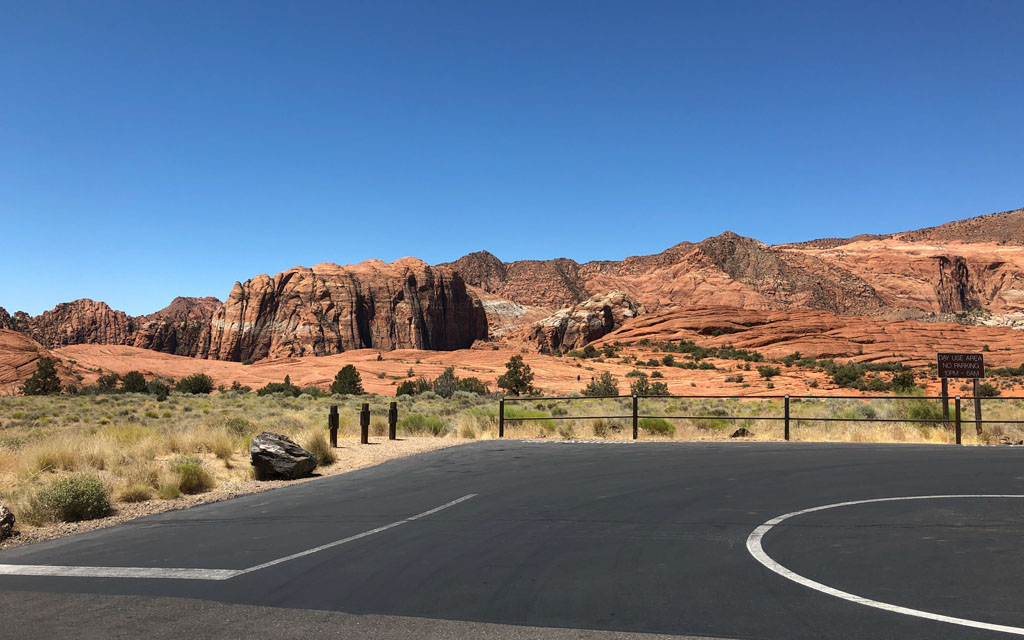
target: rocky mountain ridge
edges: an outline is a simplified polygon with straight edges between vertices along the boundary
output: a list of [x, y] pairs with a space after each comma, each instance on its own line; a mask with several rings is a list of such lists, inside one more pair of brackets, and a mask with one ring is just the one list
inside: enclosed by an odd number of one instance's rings
[[[566, 258], [504, 262], [486, 251], [473, 252], [455, 261], [432, 266], [412, 257], [389, 263], [373, 260], [345, 267], [330, 263], [290, 269], [274, 276], [260, 275], [235, 285], [224, 304], [215, 298], [176, 298], [166, 309], [136, 318], [89, 299], [63, 303], [36, 317], [0, 310], [0, 328], [23, 332], [48, 349], [77, 344], [127, 345], [193, 357], [240, 361], [274, 357], [327, 355], [359, 348], [457, 350], [485, 340], [507, 342], [552, 352], [575, 348], [618, 328], [631, 315], [683, 308], [722, 306], [761, 311], [809, 310], [890, 320], [933, 320], [1020, 327], [1024, 316], [1024, 209], [967, 219], [917, 231], [772, 246], [729, 232], [695, 243], [681, 242], [658, 254], [580, 263]], [[601, 301], [615, 292], [618, 297], [610, 306]], [[609, 325], [607, 307], [615, 318]]]

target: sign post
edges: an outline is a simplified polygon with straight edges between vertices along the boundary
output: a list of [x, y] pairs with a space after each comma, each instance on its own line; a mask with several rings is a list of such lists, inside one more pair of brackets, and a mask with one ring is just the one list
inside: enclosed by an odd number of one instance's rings
[[942, 381], [942, 389], [944, 412], [944, 420], [948, 420], [948, 378], [958, 378], [973, 379], [973, 396], [974, 394], [976, 434], [982, 436], [982, 411], [979, 390], [979, 379], [985, 377], [984, 357], [982, 353], [937, 353], [938, 374]]

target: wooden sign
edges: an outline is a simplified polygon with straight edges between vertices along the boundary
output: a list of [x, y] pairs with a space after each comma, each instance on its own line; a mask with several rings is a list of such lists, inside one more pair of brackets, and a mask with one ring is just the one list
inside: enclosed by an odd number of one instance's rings
[[984, 355], [980, 353], [937, 353], [938, 373], [939, 378], [955, 378], [976, 379], [985, 377]]

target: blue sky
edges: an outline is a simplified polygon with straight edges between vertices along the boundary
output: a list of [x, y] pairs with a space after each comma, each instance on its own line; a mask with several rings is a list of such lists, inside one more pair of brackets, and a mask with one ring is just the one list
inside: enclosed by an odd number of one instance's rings
[[969, 2], [872, 0], [648, 2], [465, 1], [363, 2], [15, 1], [0, 2], [0, 307], [36, 314], [62, 301], [91, 296], [133, 314], [153, 312], [179, 294], [226, 297], [235, 281], [300, 265], [416, 256], [434, 264], [485, 248], [504, 260], [566, 256], [581, 261], [651, 253], [730, 230], [771, 243], [917, 228], [1024, 205], [1024, 57], [1019, 48], [1024, 2], [979, 0]]

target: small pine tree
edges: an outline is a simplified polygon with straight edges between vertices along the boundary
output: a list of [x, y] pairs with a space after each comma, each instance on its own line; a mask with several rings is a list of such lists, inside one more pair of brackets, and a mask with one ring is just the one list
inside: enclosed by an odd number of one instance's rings
[[532, 383], [534, 378], [534, 375], [529, 365], [525, 364], [521, 355], [514, 355], [506, 364], [506, 373], [499, 377], [497, 381], [497, 387], [504, 389], [510, 394], [516, 396], [532, 393], [533, 389]]
[[55, 362], [52, 358], [44, 357], [38, 361], [36, 371], [24, 384], [21, 392], [25, 395], [46, 395], [59, 394], [61, 390], [61, 383], [56, 371]]
[[365, 393], [361, 385], [361, 380], [360, 375], [353, 365], [346, 365], [338, 372], [330, 390], [332, 394], [361, 394]]

